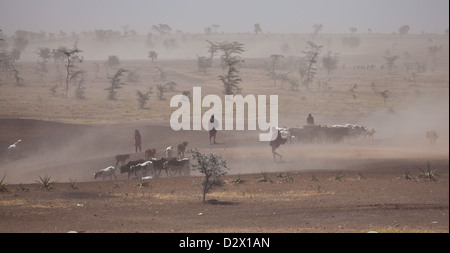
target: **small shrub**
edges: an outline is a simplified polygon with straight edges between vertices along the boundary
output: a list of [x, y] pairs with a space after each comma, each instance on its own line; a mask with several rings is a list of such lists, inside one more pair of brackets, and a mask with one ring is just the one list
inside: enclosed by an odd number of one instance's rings
[[43, 188], [47, 190], [49, 190], [53, 189], [53, 185], [55, 182], [56, 181], [51, 181], [51, 177], [49, 176], [45, 176], [43, 177], [39, 176], [39, 179], [41, 180], [36, 180], [37, 184], [38, 182], [39, 184], [38, 188]]
[[294, 182], [293, 176], [292, 178], [288, 173], [280, 173], [276, 176], [282, 179], [282, 181], [291, 183]]
[[422, 173], [418, 176], [421, 178], [427, 179], [427, 180], [436, 182], [437, 181], [437, 177], [439, 177], [436, 170], [432, 170], [429, 161], [427, 164], [427, 169], [425, 170], [418, 168], [421, 172]]
[[8, 191], [6, 187], [8, 184], [9, 183], [4, 182], [4, 180], [6, 176], [5, 174], [2, 179], [0, 181], [0, 192], [4, 192]]
[[21, 182], [19, 185], [19, 189], [22, 191], [29, 191], [29, 188], [26, 188]]
[[367, 180], [367, 178], [361, 173], [357, 173], [357, 178], [360, 180]]
[[138, 182], [138, 187], [141, 189], [148, 186], [149, 185], [148, 182], [147, 183], [144, 179], [140, 179], [139, 184]]
[[239, 176], [242, 176], [239, 174], [238, 176], [233, 179], [229, 180], [233, 183], [238, 184], [243, 184], [247, 182]]
[[408, 170], [404, 172], [403, 177], [403, 178], [407, 180], [411, 180], [414, 178], [411, 176], [411, 172]]
[[342, 170], [338, 172], [339, 173], [334, 176], [334, 180], [343, 181], [344, 179], [343, 175], [342, 174]]
[[77, 181], [70, 178], [69, 181], [70, 181], [70, 185], [72, 189], [78, 189], [78, 187], [76, 182]]
[[258, 179], [258, 182], [273, 183], [273, 182], [269, 177], [268, 173], [267, 172], [263, 172], [262, 170], [261, 175], [262, 173], [262, 177]]
[[221, 154], [212, 154], [214, 153], [207, 154], [203, 154], [196, 149], [194, 150], [190, 150], [187, 152], [192, 154], [192, 160], [196, 163], [191, 164], [192, 170], [197, 170], [205, 176], [203, 181], [200, 183], [203, 187], [202, 191], [203, 195], [203, 202], [205, 203], [206, 194], [211, 192], [213, 188], [222, 187], [225, 183], [221, 177], [227, 174], [223, 169], [229, 169], [227, 166], [226, 160], [223, 160]]

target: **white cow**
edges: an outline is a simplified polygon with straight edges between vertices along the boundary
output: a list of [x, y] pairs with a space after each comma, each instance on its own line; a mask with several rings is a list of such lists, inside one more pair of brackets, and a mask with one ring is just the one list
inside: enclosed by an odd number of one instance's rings
[[115, 171], [115, 167], [113, 166], [109, 166], [109, 167], [102, 169], [94, 173], [94, 179], [96, 179], [98, 177], [102, 177], [102, 178], [104, 182], [105, 177], [107, 177], [109, 176], [112, 182], [112, 177], [113, 175], [116, 181]]

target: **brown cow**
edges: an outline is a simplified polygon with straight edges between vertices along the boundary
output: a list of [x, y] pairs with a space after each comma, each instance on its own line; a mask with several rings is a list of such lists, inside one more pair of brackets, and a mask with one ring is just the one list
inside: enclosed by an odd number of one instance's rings
[[154, 158], [156, 153], [156, 149], [154, 148], [148, 148], [150, 149], [146, 149], [145, 152], [145, 160], [148, 161], [152, 158]]
[[188, 144], [187, 140], [186, 142], [185, 140], [184, 142], [178, 145], [178, 148], [177, 153], [179, 158], [182, 159], [184, 158], [184, 154], [187, 146]]

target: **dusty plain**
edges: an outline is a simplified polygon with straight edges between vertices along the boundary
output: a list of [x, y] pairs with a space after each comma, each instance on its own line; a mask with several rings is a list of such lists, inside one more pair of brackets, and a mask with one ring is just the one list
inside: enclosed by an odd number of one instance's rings
[[[219, 131], [216, 145], [210, 145], [207, 131], [173, 131], [168, 121], [175, 108], [169, 106], [170, 98], [195, 86], [202, 87], [202, 96], [209, 94], [223, 95], [219, 76], [224, 73], [217, 59], [205, 74], [197, 69], [196, 55], [208, 55], [204, 38], [188, 38], [173, 52], [161, 48], [160, 59], [153, 63], [149, 59], [135, 59], [133, 53], [140, 47], [131, 47], [128, 56], [124, 46], [130, 41], [123, 39], [121, 47], [114, 47], [114, 43], [91, 54], [100, 42], [81, 39], [79, 43], [86, 60], [78, 65], [86, 71], [85, 100], [75, 99], [72, 86], [67, 98], [64, 94], [56, 66], [62, 70], [64, 63], [48, 61], [49, 72], [44, 74], [35, 71], [37, 56], [28, 52], [18, 65], [24, 86], [15, 86], [14, 77], [1, 74], [0, 103], [0, 178], [4, 189], [0, 193], [0, 233], [63, 232], [73, 231], [89, 233], [134, 232], [188, 233], [195, 232], [335, 233], [398, 232], [449, 233], [449, 110], [448, 35], [362, 35], [360, 48], [350, 49], [341, 46], [339, 35], [324, 35], [314, 39], [315, 43], [324, 45], [323, 54], [328, 50], [339, 53], [339, 66], [328, 78], [326, 71], [319, 67], [315, 81], [308, 88], [300, 85], [299, 90], [291, 90], [289, 83], [275, 82], [268, 74], [271, 54], [284, 53], [283, 66], [276, 67], [277, 72], [299, 78], [295, 68], [288, 64], [289, 55], [301, 56], [311, 35], [266, 35], [262, 38], [244, 34], [229, 38], [243, 42], [247, 50], [240, 70], [242, 95], [279, 95], [279, 125], [289, 127], [305, 125], [308, 113], [314, 114], [317, 125], [357, 124], [377, 129], [373, 139], [360, 137], [339, 143], [288, 143], [279, 148], [284, 160], [274, 163], [268, 143], [258, 141], [258, 131]], [[207, 195], [207, 202], [203, 204], [200, 186], [201, 175], [194, 171], [187, 177], [163, 177], [142, 181], [116, 172], [117, 181], [94, 179], [92, 173], [115, 163], [114, 155], [129, 153], [132, 159], [144, 158], [144, 152], [134, 153], [133, 132], [139, 128], [143, 138], [143, 148], [157, 148], [157, 157], [162, 157], [166, 146], [188, 141], [188, 148], [198, 148], [202, 153], [221, 153], [231, 169], [225, 177], [225, 186]], [[108, 55], [119, 55], [122, 67], [140, 74], [136, 82], [123, 78], [124, 86], [118, 91], [116, 100], [107, 100], [106, 88], [113, 71], [103, 67]], [[383, 56], [386, 50], [401, 55], [391, 73], [381, 67], [385, 62]], [[146, 91], [151, 86], [154, 92], [143, 109], [138, 108], [135, 90]], [[163, 101], [157, 98], [156, 84], [172, 81], [177, 83], [175, 90], [166, 92]], [[427, 70], [418, 74], [413, 80], [404, 63], [427, 62]], [[23, 140], [20, 158], [11, 160], [8, 156], [7, 147], [19, 139]], [[441, 54], [432, 59], [426, 47], [443, 44]], [[435, 144], [431, 144], [424, 134], [433, 128], [440, 135]], [[54, 182], [49, 190], [40, 187], [40, 177], [50, 177]], [[144, 58], [148, 52], [141, 37], [132, 42], [142, 46]], [[290, 51], [279, 52], [282, 43], [290, 43]], [[425, 177], [426, 172], [434, 172], [436, 181]], [[390, 93], [386, 100], [379, 94], [387, 89]], [[211, 40], [222, 41], [225, 35], [215, 35]], [[45, 44], [29, 44], [30, 51]], [[161, 73], [157, 66], [166, 73], [164, 82], [160, 78]], [[68, 40], [58, 42], [70, 47], [73, 43]], [[50, 90], [56, 83], [58, 88], [53, 96]], [[373, 69], [360, 68], [372, 64], [377, 66]], [[264, 174], [269, 178], [268, 182], [261, 182]]]

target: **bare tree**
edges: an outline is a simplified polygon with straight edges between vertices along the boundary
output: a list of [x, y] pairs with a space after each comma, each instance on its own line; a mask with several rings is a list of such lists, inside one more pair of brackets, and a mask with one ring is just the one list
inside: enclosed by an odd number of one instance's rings
[[70, 82], [73, 80], [83, 73], [83, 71], [76, 66], [76, 63], [79, 63], [83, 61], [83, 58], [78, 54], [82, 52], [81, 50], [77, 48], [78, 40], [76, 40], [72, 49], [60, 49], [63, 54], [65, 55], [67, 61], [66, 68], [65, 90], [65, 96], [66, 98], [68, 93], [69, 87]]
[[312, 82], [315, 75], [317, 71], [317, 63], [320, 52], [323, 46], [316, 45], [316, 44], [310, 41], [306, 42], [308, 43], [307, 50], [302, 52], [306, 55], [307, 62], [304, 71], [304, 77], [306, 77], [302, 81], [303, 84], [308, 87], [311, 82]]

